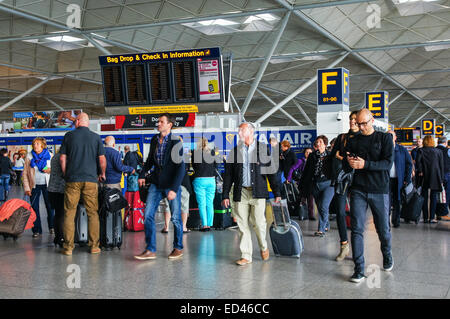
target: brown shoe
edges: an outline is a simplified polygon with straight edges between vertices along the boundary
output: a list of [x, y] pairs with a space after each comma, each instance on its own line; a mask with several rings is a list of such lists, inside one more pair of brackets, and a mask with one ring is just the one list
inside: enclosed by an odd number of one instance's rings
[[450, 221], [450, 216], [446, 215], [447, 216], [441, 216], [440, 220], [449, 221]]
[[68, 250], [64, 249], [61, 251], [61, 254], [68, 256], [72, 256], [72, 250]]
[[102, 250], [98, 247], [94, 247], [96, 248], [91, 248], [90, 253], [93, 254], [99, 254], [101, 251]]
[[263, 261], [265, 261], [269, 259], [269, 249], [267, 248], [266, 250], [262, 251], [261, 252], [261, 256]]
[[183, 256], [183, 251], [178, 249], [174, 248], [172, 252], [168, 257], [170, 259], [175, 259], [179, 258]]
[[244, 258], [242, 258], [236, 261], [236, 263], [237, 265], [242, 266], [246, 265], [251, 263], [252, 262]]
[[134, 256], [135, 259], [142, 260], [151, 260], [156, 259], [156, 253], [154, 252], [148, 251], [150, 250], [146, 250], [140, 255]]

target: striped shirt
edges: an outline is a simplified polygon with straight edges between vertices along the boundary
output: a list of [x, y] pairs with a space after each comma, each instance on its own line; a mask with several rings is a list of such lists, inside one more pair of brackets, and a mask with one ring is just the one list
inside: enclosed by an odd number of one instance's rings
[[159, 166], [162, 167], [164, 162], [164, 158], [165, 150], [167, 146], [168, 139], [170, 134], [167, 134], [163, 139], [162, 143], [160, 143], [160, 137], [159, 135], [158, 140], [157, 157], [157, 161]]

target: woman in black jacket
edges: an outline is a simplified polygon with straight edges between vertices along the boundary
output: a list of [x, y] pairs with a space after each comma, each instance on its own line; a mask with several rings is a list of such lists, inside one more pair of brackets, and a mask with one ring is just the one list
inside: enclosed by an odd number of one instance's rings
[[326, 136], [321, 135], [316, 138], [314, 143], [315, 151], [309, 155], [300, 181], [300, 185], [302, 196], [305, 197], [312, 192], [319, 212], [319, 218], [318, 231], [313, 235], [323, 237], [329, 228], [329, 206], [334, 194], [334, 189], [331, 185], [330, 174], [330, 152], [326, 150], [328, 140]]
[[285, 179], [288, 181], [289, 177], [289, 173], [292, 166], [297, 163], [297, 158], [295, 154], [291, 149], [291, 146], [289, 141], [285, 140], [280, 143], [281, 147], [280, 162], [280, 166], [284, 174]]
[[[435, 148], [435, 139], [431, 136], [426, 136], [423, 140], [423, 147], [418, 151], [416, 159], [416, 175], [419, 181], [417, 186], [422, 186], [422, 195], [424, 198], [424, 202], [422, 207], [424, 223], [437, 223], [435, 217], [438, 195], [438, 193], [442, 191], [444, 178], [444, 164], [442, 152], [438, 149]], [[428, 195], [430, 189], [430, 214], [428, 210]]]

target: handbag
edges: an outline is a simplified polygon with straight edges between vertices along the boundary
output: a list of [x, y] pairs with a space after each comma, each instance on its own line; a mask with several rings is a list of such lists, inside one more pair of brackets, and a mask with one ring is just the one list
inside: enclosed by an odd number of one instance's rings
[[401, 188], [401, 192], [402, 202], [405, 204], [409, 203], [414, 194], [415, 189], [413, 184], [411, 181], [409, 184], [405, 185]]
[[438, 203], [445, 204], [447, 203], [446, 192], [444, 187], [442, 185], [442, 189], [438, 194]]

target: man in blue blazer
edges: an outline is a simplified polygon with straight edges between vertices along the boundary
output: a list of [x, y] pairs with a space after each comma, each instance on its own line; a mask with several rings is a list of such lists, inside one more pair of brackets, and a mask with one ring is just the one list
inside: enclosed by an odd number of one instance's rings
[[149, 260], [156, 259], [156, 230], [155, 215], [160, 203], [161, 199], [166, 198], [169, 202], [170, 210], [172, 214], [172, 220], [174, 227], [174, 240], [173, 244], [174, 248], [168, 259], [176, 259], [183, 256], [183, 227], [181, 219], [181, 190], [180, 186], [185, 174], [185, 164], [183, 160], [183, 145], [179, 137], [172, 135], [171, 131], [175, 122], [172, 116], [168, 113], [160, 115], [157, 126], [159, 134], [154, 136], [151, 141], [149, 153], [143, 169], [139, 177], [139, 186], [144, 186], [145, 182], [145, 175], [149, 170], [154, 168], [150, 175], [150, 184], [145, 211], [145, 230], [146, 250], [140, 255], [134, 257], [139, 260]]
[[412, 168], [412, 160], [410, 155], [406, 148], [396, 143], [397, 136], [394, 131], [389, 131], [393, 138], [395, 156], [394, 157], [394, 162], [390, 171], [390, 204], [393, 208], [393, 212], [391, 217], [391, 221], [394, 228], [398, 228], [400, 225], [400, 217], [401, 195], [401, 190], [403, 186], [408, 184], [411, 182]]

